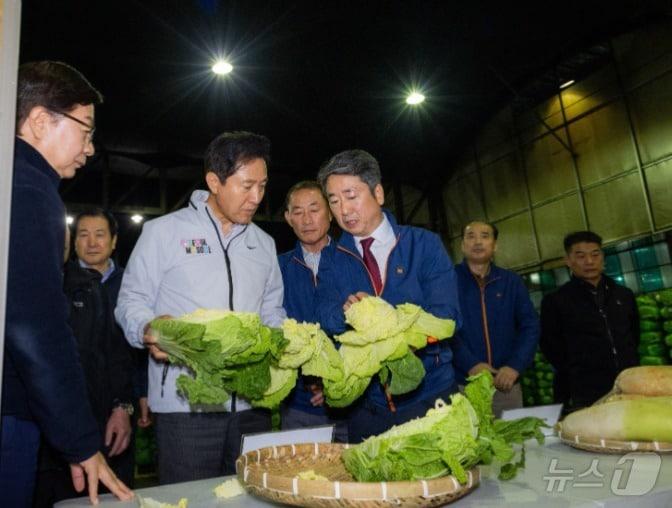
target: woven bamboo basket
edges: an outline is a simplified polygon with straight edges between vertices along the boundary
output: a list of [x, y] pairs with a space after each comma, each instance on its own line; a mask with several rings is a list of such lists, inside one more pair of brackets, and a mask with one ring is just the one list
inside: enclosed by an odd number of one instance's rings
[[570, 435], [559, 430], [557, 433], [563, 443], [578, 449], [588, 451], [601, 453], [620, 454], [631, 452], [647, 452], [668, 453], [672, 453], [672, 443], [655, 441], [621, 441], [597, 438], [588, 438], [577, 435]]
[[[264, 448], [246, 453], [237, 459], [236, 469], [239, 480], [249, 493], [276, 502], [297, 506], [324, 508], [339, 507], [374, 508], [391, 506], [415, 508], [440, 506], [454, 501], [472, 491], [479, 484], [480, 476], [477, 468], [468, 471], [468, 482], [462, 486], [452, 475], [430, 480], [395, 482], [355, 482], [345, 468], [341, 460], [341, 452], [349, 445], [326, 443], [310, 443]], [[298, 473], [311, 470], [329, 480], [306, 480], [298, 478]]]

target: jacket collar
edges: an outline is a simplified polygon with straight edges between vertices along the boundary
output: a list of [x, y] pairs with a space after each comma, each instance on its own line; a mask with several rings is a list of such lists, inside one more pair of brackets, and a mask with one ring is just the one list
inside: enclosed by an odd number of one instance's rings
[[[117, 269], [115, 261], [111, 258], [109, 258], [109, 262], [108, 267], [102, 274], [102, 282], [104, 283], [115, 273]], [[80, 259], [77, 260], [80, 266], [85, 269], [96, 270], [87, 264], [87, 263]]]
[[20, 158], [26, 161], [34, 167], [41, 173], [48, 177], [50, 181], [56, 188], [59, 186], [61, 178], [56, 171], [38, 151], [31, 145], [19, 137], [15, 137], [15, 158]]
[[114, 280], [123, 276], [123, 273], [124, 269], [122, 266], [115, 262], [115, 266], [114, 271], [112, 271], [106, 281], [108, 283]]
[[[300, 241], [298, 239], [295, 244], [295, 245], [292, 256], [301, 261], [305, 261], [304, 250]], [[330, 246], [333, 242], [332, 238], [328, 243], [321, 251], [322, 252]]]
[[64, 281], [64, 288], [67, 290], [72, 290], [74, 289], [96, 281], [98, 282], [102, 282], [102, 275], [96, 270], [80, 266], [76, 260], [71, 260], [66, 263], [64, 270], [65, 274]]
[[[210, 231], [212, 227], [219, 228], [215, 231], [221, 236], [222, 232], [212, 212], [207, 205], [207, 200], [210, 195], [209, 191], [201, 190], [195, 190], [191, 195], [189, 202], [189, 208], [196, 212], [201, 220], [206, 224]], [[255, 224], [251, 223], [246, 225], [234, 224], [231, 236], [223, 240], [225, 248], [230, 242], [241, 238], [249, 249], [254, 249], [258, 247], [256, 235], [247, 234], [253, 225]]]
[[[359, 252], [356, 247], [355, 242], [356, 242], [353, 235], [345, 231], [343, 231], [338, 241], [337, 245], [351, 251], [357, 255], [359, 255]], [[389, 222], [396, 237], [398, 238], [402, 230], [392, 213], [388, 209], [383, 208], [382, 210]]]
[[303, 257], [303, 250], [301, 244], [299, 240], [297, 240], [294, 248], [293, 251], [292, 257], [302, 262], [304, 262], [305, 261]]
[[[502, 276], [503, 269], [499, 267], [493, 262], [491, 261], [489, 271], [485, 278], [485, 282], [488, 283], [498, 279]], [[470, 269], [466, 260], [467, 259], [463, 259], [461, 263], [458, 265], [465, 273], [473, 278], [475, 278]]]
[[608, 292], [615, 283], [610, 277], [603, 273], [597, 287], [582, 279], [574, 276], [572, 273], [571, 277], [570, 282], [577, 287], [592, 291], [594, 291], [596, 288], [603, 289]]

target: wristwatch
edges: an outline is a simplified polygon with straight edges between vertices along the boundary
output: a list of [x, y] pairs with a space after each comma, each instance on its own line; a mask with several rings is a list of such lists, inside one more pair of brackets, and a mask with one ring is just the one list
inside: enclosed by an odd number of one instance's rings
[[132, 403], [127, 402], [115, 401], [113, 404], [113, 410], [116, 409], [122, 409], [129, 415], [127, 416], [132, 416], [134, 413], [134, 407]]

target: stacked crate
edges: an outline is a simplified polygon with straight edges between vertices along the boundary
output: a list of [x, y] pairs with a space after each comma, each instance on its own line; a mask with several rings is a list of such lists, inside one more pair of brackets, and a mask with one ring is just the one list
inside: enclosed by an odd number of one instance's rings
[[641, 365], [664, 365], [669, 363], [672, 355], [672, 288], [651, 293], [636, 296], [640, 319], [640, 339], [639, 352]]
[[668, 363], [669, 354], [668, 349], [664, 342], [662, 329], [663, 325], [660, 319], [660, 311], [655, 293], [636, 296], [636, 299], [639, 313], [640, 325], [640, 343], [638, 349], [641, 365], [663, 365]]
[[554, 400], [553, 395], [553, 369], [542, 353], [539, 350], [535, 355], [533, 365], [524, 372], [521, 381], [523, 392], [523, 399], [525, 407], [552, 404]]

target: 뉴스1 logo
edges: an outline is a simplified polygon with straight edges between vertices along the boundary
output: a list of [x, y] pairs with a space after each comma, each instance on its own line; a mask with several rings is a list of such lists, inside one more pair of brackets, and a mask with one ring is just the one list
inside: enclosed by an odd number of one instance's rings
[[[577, 471], [571, 467], [563, 468], [556, 457], [551, 459], [548, 470], [549, 475], [542, 477], [546, 483], [546, 492], [550, 493], [554, 492], [561, 493], [567, 490], [568, 485], [573, 489], [602, 488], [607, 484], [613, 494], [620, 496], [638, 496], [650, 492], [654, 487], [659, 475], [662, 460], [660, 456], [654, 453], [641, 453], [633, 452], [622, 456], [615, 465], [605, 458], [594, 458], [588, 467], [581, 467], [586, 471]], [[602, 459], [603, 464], [599, 465]]]
[[211, 250], [205, 239], [200, 239], [184, 240], [184, 239], [180, 241], [181, 248], [184, 248], [187, 254], [207, 254], [211, 253]]

